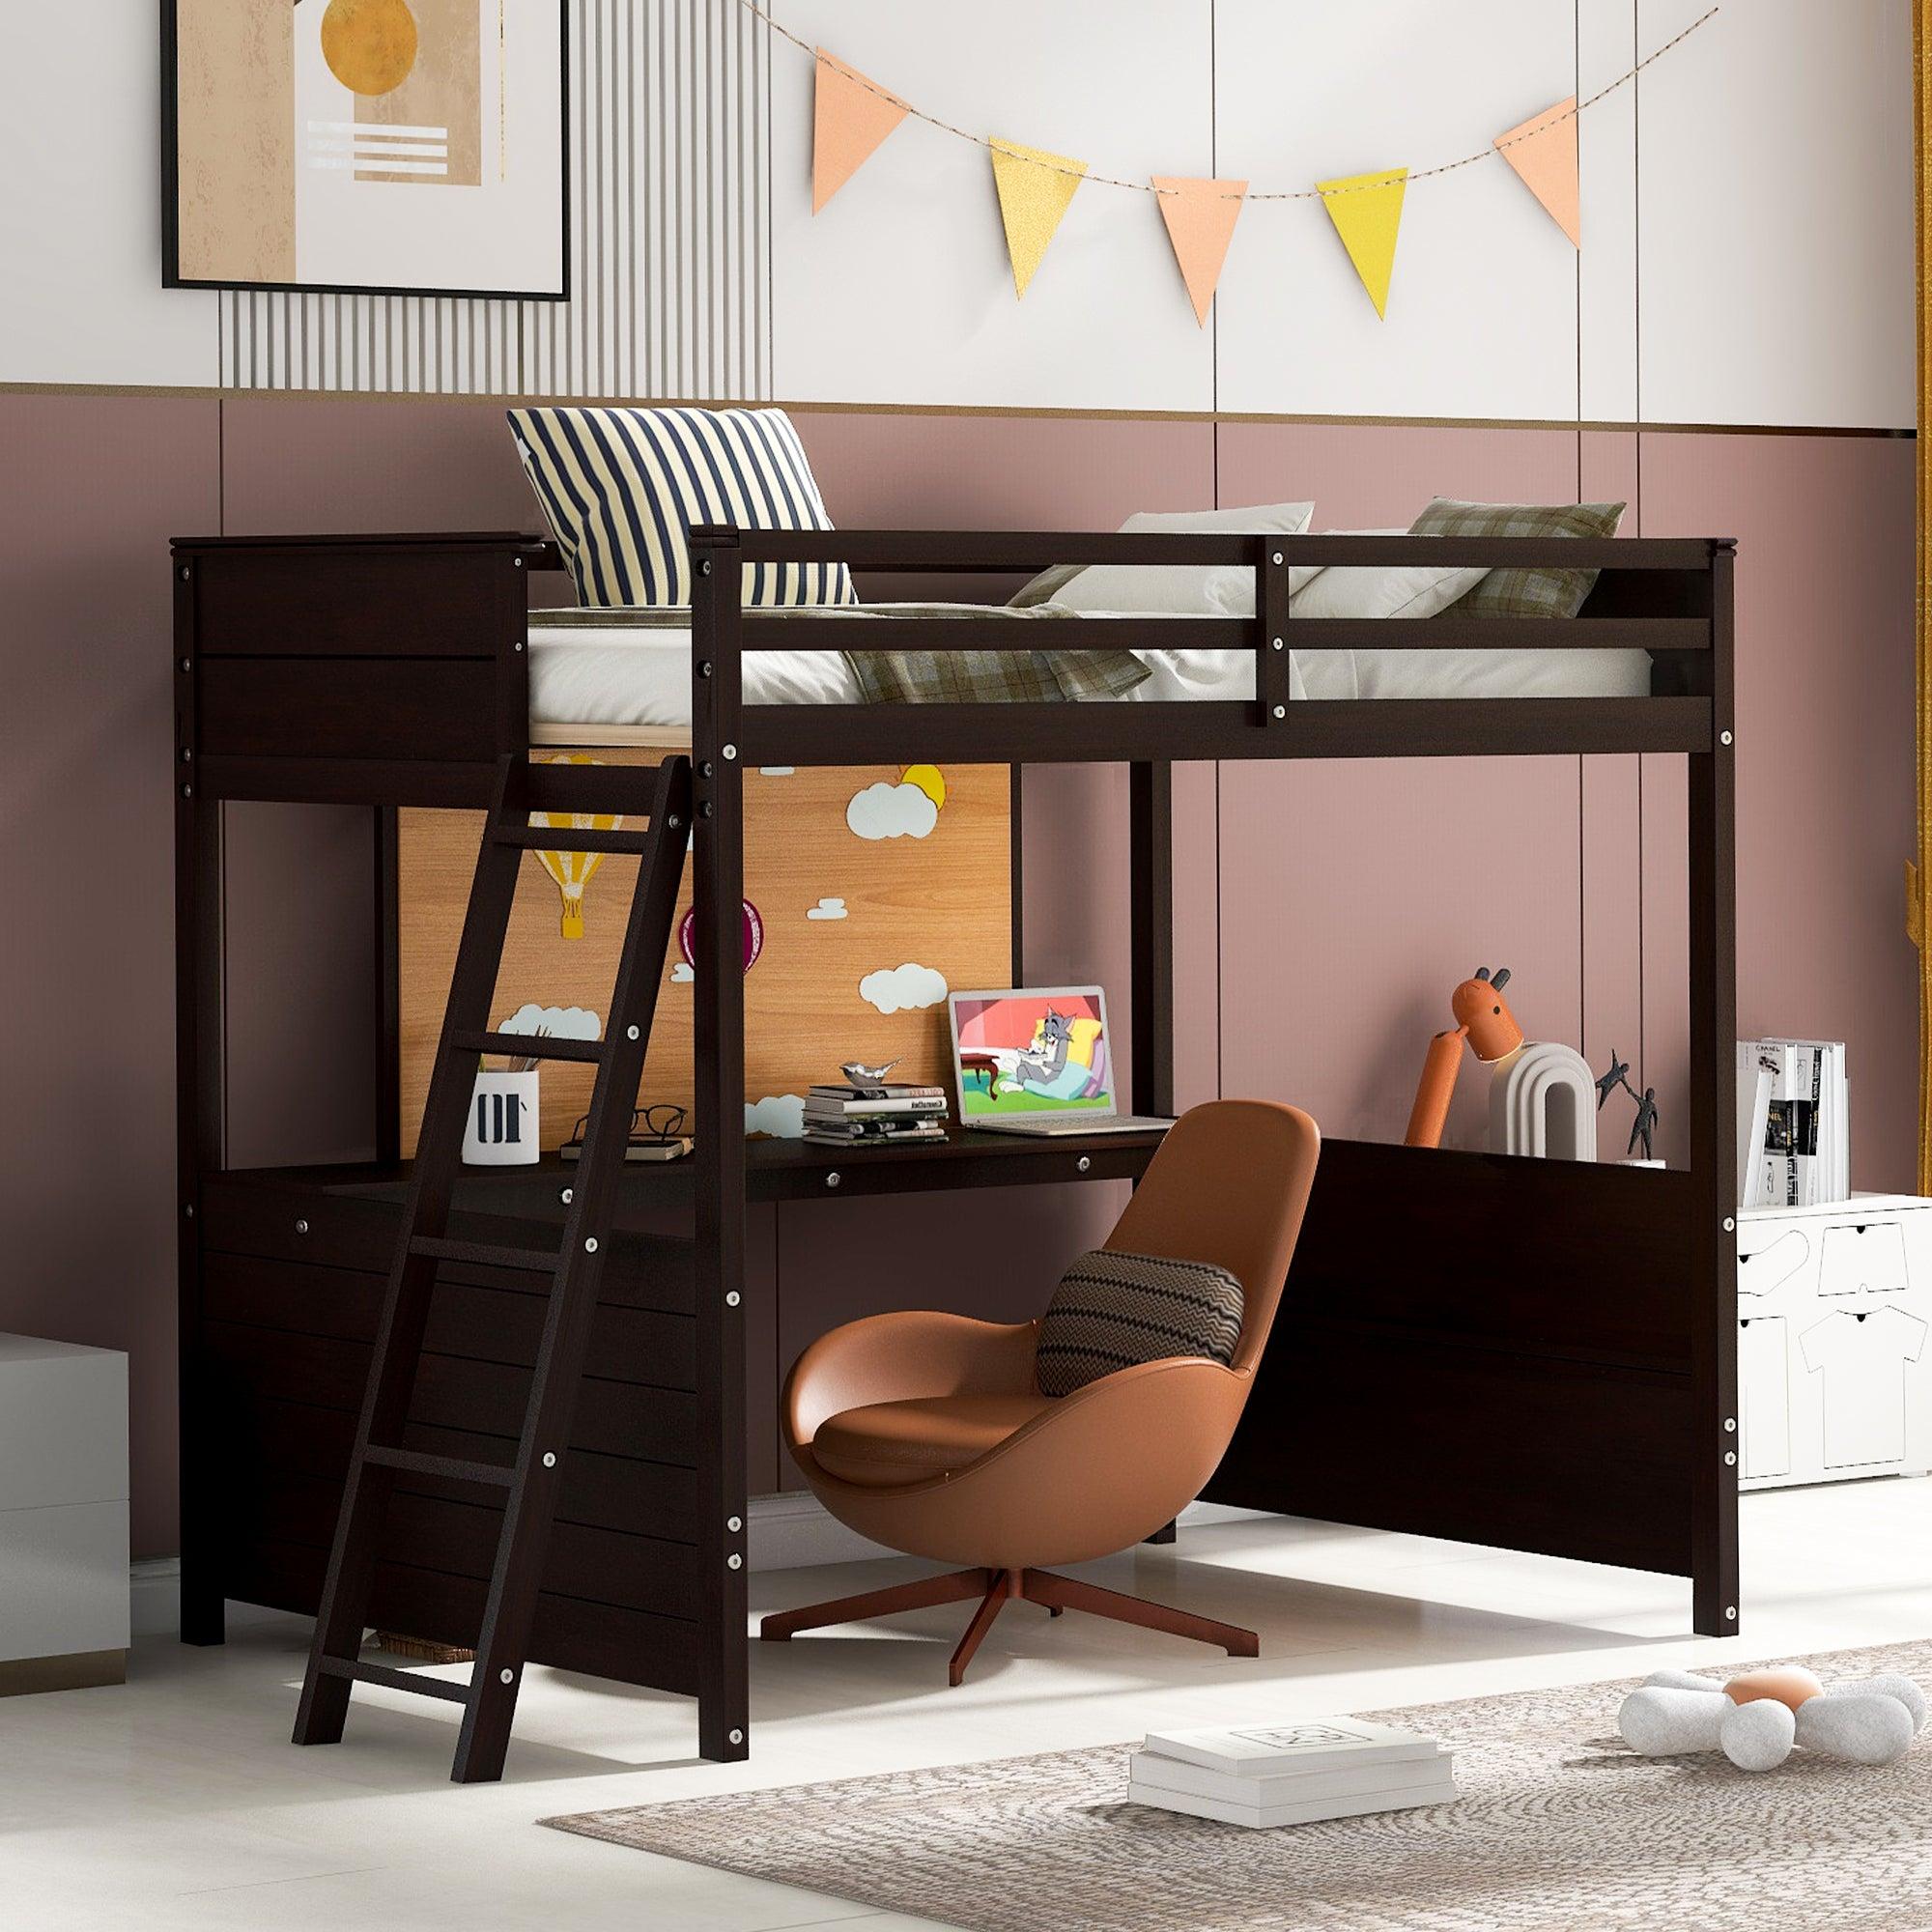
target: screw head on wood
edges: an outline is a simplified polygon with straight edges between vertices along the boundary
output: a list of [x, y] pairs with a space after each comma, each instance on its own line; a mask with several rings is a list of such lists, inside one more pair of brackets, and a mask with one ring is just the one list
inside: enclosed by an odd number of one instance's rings
[[1721, 744], [1727, 747], [1733, 745], [1733, 732], [1724, 729], [1719, 735]]
[[571, 1204], [574, 1190], [567, 1186], [560, 1190], [560, 1204], [567, 1206]]
[[583, 1242], [584, 1252], [589, 1253], [594, 1253], [598, 1251], [598, 1242], [595, 1236], [587, 1236]]
[[188, 581], [191, 574], [190, 567], [185, 564], [180, 567], [179, 576], [184, 581]]
[[506, 1686], [512, 1684], [516, 1678], [513, 1668], [505, 1667], [499, 1671], [499, 1681]]
[[1271, 639], [1271, 647], [1277, 651], [1282, 651], [1285, 647], [1285, 641], [1283, 638], [1276, 637]]
[[1086, 1173], [1091, 1170], [1091, 1157], [1082, 1154], [1077, 1160], [1077, 1172]]
[[513, 642], [513, 651], [517, 653], [522, 653], [526, 647], [522, 639]]
[[741, 1295], [737, 1291], [727, 1292], [725, 1299], [726, 1306], [735, 1308], [740, 1305]]
[[836, 1188], [840, 1185], [841, 1178], [837, 1171], [827, 1174], [825, 1185], [829, 1188]]
[[734, 1728], [729, 1733], [728, 1741], [734, 1746], [742, 1744], [744, 1740], [744, 1732], [740, 1729]]
[[699, 559], [698, 566], [699, 575], [711, 575], [712, 567], [711, 561], [708, 557]]
[[709, 678], [713, 673], [712, 664], [708, 661], [700, 661], [697, 668], [700, 677]]
[[667, 819], [668, 829], [673, 832], [683, 828], [683, 819], [675, 814], [669, 814]]
[[554, 1452], [546, 1452], [542, 1458], [542, 1465], [547, 1468], [552, 1468], [555, 1466], [557, 1458]]
[[1272, 707], [1272, 717], [1278, 721], [1284, 720], [1286, 715], [1285, 705], [1277, 704]]
[[188, 799], [192, 797], [192, 789], [191, 785], [184, 783], [180, 788], [180, 794], [182, 798]]
[[726, 761], [735, 761], [738, 755], [737, 747], [732, 743], [726, 743], [722, 748], [722, 754]]
[[514, 568], [520, 569], [524, 568], [524, 559], [520, 556], [513, 556], [512, 561]]
[[1727, 1621], [1736, 1622], [1738, 1615], [1736, 1605], [1726, 1607], [1725, 1616]]
[[1723, 1426], [1726, 1433], [1735, 1433], [1737, 1426], [1736, 1417], [1726, 1417]]
[[627, 1028], [626, 1036], [628, 1039], [635, 1041], [639, 1037], [639, 1028], [634, 1024]]
[[309, 1223], [306, 1218], [298, 1218], [294, 1224], [295, 1232], [298, 1236], [306, 1236], [309, 1231]]
[[1737, 1456], [1735, 1452], [1726, 1452], [1724, 1462], [1726, 1466], [1735, 1466], [1737, 1463]]
[[1278, 566], [1284, 562], [1284, 553], [1277, 551], [1272, 554], [1271, 559], [1272, 563]]
[[195, 1211], [194, 1204], [190, 1203], [185, 1205], [184, 1213], [186, 1218], [193, 1218]]
[[727, 1568], [733, 1571], [742, 1568], [743, 1562], [742, 1556], [733, 1551], [727, 1558]]
[[742, 1528], [742, 1519], [735, 1515], [727, 1518], [727, 1530], [734, 1534]]
[[1723, 1221], [1723, 1228], [1726, 1233], [1735, 1232], [1736, 1222], [1734, 1217], [1726, 1216]]

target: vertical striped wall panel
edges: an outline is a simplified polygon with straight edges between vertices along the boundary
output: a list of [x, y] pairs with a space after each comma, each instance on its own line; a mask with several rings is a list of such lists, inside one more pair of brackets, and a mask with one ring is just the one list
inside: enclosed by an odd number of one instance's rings
[[768, 275], [768, 30], [735, 0], [568, 0], [572, 66], [570, 144], [572, 296], [567, 303], [231, 291], [220, 297], [222, 383], [234, 388], [753, 400], [770, 395]]

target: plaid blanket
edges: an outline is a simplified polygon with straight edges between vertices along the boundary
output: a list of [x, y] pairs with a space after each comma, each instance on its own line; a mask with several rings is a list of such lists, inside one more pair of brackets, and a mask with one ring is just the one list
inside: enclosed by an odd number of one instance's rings
[[[1022, 648], [965, 652], [943, 650], [841, 652], [867, 703], [989, 703], [1080, 701], [1119, 698], [1151, 674], [1128, 650], [1113, 647], [1082, 650]], [[1047, 605], [1025, 609], [947, 603], [899, 603], [854, 609], [803, 607], [781, 612], [786, 625], [798, 629], [798, 648], [810, 649], [810, 625], [821, 618], [917, 617], [942, 624], [950, 618], [988, 617], [1024, 625], [1083, 621], [1076, 613]], [[689, 629], [692, 615], [687, 608], [611, 608], [531, 611], [531, 621], [547, 628]]]

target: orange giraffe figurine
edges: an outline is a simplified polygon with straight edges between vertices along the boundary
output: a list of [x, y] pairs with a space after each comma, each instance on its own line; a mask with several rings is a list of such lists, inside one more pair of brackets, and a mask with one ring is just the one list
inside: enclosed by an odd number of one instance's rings
[[1509, 1057], [1523, 1045], [1523, 1034], [1500, 995], [1511, 975], [1508, 968], [1498, 969], [1493, 976], [1486, 966], [1455, 988], [1450, 1005], [1458, 1025], [1432, 1037], [1405, 1137], [1406, 1146], [1438, 1148], [1460, 1069], [1462, 1047], [1465, 1039], [1479, 1062], [1493, 1064]]

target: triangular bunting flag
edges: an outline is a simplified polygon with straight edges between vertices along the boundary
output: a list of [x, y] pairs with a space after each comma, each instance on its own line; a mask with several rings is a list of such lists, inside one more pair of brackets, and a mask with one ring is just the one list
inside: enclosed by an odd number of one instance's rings
[[905, 117], [909, 106], [820, 48], [816, 50], [813, 143], [813, 212], [818, 213]]
[[1385, 313], [1407, 172], [1406, 168], [1322, 181], [1316, 185], [1329, 216], [1380, 317]]
[[1151, 177], [1156, 198], [1199, 324], [1205, 327], [1234, 229], [1241, 213], [1248, 184], [1244, 181]]
[[1575, 96], [1495, 137], [1494, 145], [1572, 242], [1580, 247], [1577, 116]]
[[1017, 295], [1022, 298], [1088, 168], [1085, 162], [994, 138], [990, 143], [995, 180]]

